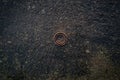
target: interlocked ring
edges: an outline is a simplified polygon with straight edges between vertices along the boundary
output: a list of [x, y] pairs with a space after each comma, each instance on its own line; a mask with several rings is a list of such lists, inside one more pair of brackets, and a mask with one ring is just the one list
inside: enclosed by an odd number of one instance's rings
[[59, 46], [64, 46], [66, 44], [67, 40], [67, 35], [63, 32], [57, 32], [54, 36], [54, 43]]

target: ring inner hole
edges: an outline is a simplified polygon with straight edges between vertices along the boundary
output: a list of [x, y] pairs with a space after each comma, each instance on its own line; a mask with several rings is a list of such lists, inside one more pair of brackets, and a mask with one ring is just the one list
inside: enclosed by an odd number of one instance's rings
[[57, 35], [56, 36], [56, 40], [61, 42], [64, 41], [64, 35], [63, 34], [59, 34]]

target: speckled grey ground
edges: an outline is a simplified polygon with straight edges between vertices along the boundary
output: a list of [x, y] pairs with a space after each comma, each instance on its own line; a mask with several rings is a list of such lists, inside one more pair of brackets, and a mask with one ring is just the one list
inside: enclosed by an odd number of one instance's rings
[[[120, 0], [0, 0], [0, 80], [118, 80], [120, 79], [119, 75], [120, 71], [119, 67], [120, 67]], [[56, 46], [53, 40], [53, 36], [56, 32], [60, 32], [62, 31], [68, 35], [68, 40], [66, 46]]]

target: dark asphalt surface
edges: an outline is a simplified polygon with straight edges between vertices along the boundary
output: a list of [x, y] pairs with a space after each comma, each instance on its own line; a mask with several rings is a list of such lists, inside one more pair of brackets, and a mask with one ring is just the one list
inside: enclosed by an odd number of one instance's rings
[[[119, 75], [120, 71], [119, 67], [120, 67], [120, 0], [0, 0], [0, 80], [118, 80], [120, 79]], [[67, 35], [68, 39], [64, 46], [59, 46], [55, 45], [53, 38], [54, 34], [58, 32], [63, 32]]]

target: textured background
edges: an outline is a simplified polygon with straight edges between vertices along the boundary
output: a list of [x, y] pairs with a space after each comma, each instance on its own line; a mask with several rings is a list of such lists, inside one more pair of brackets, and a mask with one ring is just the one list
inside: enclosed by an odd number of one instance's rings
[[[0, 80], [120, 80], [120, 71], [120, 32], [120, 0], [0, 0]], [[66, 45], [61, 47], [55, 45], [53, 39], [53, 35], [57, 32], [62, 31], [68, 35], [68, 41]]]

